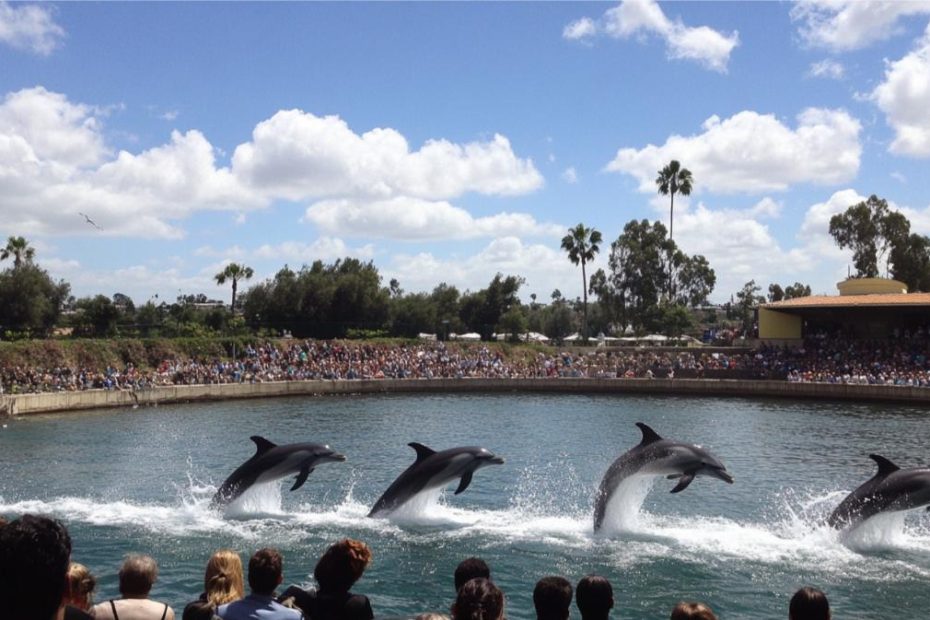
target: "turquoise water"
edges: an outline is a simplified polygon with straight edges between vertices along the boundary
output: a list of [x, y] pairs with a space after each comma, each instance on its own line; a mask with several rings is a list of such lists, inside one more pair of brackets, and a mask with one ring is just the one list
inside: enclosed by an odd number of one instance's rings
[[[930, 417], [926, 409], [895, 405], [862, 405], [768, 400], [512, 394], [508, 395], [365, 396], [228, 402], [52, 415], [0, 421], [0, 514], [10, 517], [26, 511], [51, 514], [66, 521], [75, 541], [74, 559], [88, 565], [100, 578], [100, 599], [116, 595], [116, 571], [125, 552], [147, 552], [159, 560], [162, 573], [152, 596], [180, 607], [200, 593], [203, 567], [214, 549], [231, 546], [246, 556], [260, 546], [276, 546], [285, 554], [285, 582], [307, 584], [316, 558], [330, 542], [348, 535], [370, 543], [376, 558], [356, 590], [369, 595], [377, 616], [410, 615], [428, 610], [447, 611], [453, 597], [452, 573], [457, 562], [470, 555], [485, 557], [507, 597], [509, 618], [533, 618], [531, 592], [537, 578], [561, 573], [574, 582], [589, 572], [607, 576], [615, 586], [616, 618], [666, 618], [677, 599], [707, 600], [722, 618], [785, 618], [789, 595], [800, 585], [813, 584], [828, 592], [837, 618], [919, 618], [930, 605], [930, 513], [920, 512], [867, 525], [845, 538], [820, 523], [848, 492], [874, 473], [866, 454], [875, 451], [906, 467], [927, 466]], [[643, 420], [665, 437], [701, 444], [721, 459], [736, 479], [735, 485], [700, 477], [682, 494], [668, 494], [676, 482], [658, 479], [640, 508], [632, 497], [625, 528], [606, 536], [592, 534], [592, 497], [608, 464], [641, 439], [636, 423]], [[414, 460], [411, 440], [439, 449], [479, 444], [508, 459], [505, 465], [479, 470], [467, 492], [455, 497], [452, 490], [401, 523], [365, 517], [370, 506], [397, 475]], [[208, 509], [209, 498], [227, 475], [254, 452], [253, 433], [279, 443], [306, 441], [329, 443], [350, 460], [319, 466], [302, 489], [289, 493], [291, 480], [257, 490], [225, 514]]]

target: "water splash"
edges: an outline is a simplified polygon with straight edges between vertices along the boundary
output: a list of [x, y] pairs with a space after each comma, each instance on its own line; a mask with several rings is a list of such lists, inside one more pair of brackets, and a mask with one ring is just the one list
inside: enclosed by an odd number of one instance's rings
[[653, 475], [634, 475], [625, 479], [620, 483], [608, 502], [602, 526], [602, 534], [608, 536], [626, 532], [641, 532], [643, 528], [643, 519], [646, 515], [642, 510], [642, 506], [648, 494], [658, 477]]

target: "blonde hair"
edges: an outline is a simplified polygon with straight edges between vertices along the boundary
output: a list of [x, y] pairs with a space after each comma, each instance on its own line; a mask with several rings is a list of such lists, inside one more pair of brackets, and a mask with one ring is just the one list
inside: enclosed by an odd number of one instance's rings
[[84, 610], [90, 609], [92, 603], [93, 593], [96, 587], [96, 579], [91, 573], [87, 567], [79, 563], [73, 562], [69, 565], [67, 574], [68, 584], [68, 598], [71, 604]]
[[217, 606], [241, 599], [245, 596], [244, 587], [243, 567], [240, 557], [235, 551], [224, 549], [215, 552], [208, 561], [204, 581], [204, 587], [207, 601]]

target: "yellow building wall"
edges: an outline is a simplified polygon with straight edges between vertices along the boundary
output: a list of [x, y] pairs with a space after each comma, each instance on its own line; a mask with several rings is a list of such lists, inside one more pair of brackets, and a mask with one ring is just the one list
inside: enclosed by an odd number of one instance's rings
[[908, 292], [907, 285], [900, 281], [884, 278], [852, 278], [836, 284], [841, 296], [853, 295], [876, 294], [902, 294]]
[[802, 339], [802, 320], [800, 316], [785, 313], [761, 307], [759, 309], [759, 340], [771, 340], [776, 339], [781, 340]]

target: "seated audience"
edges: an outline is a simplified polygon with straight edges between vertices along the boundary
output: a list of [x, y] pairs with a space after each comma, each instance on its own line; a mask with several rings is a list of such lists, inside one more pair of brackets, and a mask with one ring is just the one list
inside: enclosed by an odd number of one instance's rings
[[581, 614], [582, 620], [607, 620], [614, 605], [612, 586], [606, 578], [594, 575], [590, 575], [583, 578], [578, 582], [575, 592], [576, 604]]
[[116, 600], [112, 599], [93, 606], [92, 615], [98, 620], [174, 620], [175, 616], [173, 609], [166, 603], [154, 601], [148, 598], [151, 590], [158, 577], [158, 566], [154, 559], [146, 555], [131, 554], [127, 556], [119, 572], [119, 590], [122, 598]]
[[0, 528], [0, 615], [5, 620], [57, 620], [64, 605], [67, 594], [67, 573], [70, 561], [71, 539], [65, 527], [56, 520], [45, 517], [26, 514]]
[[68, 576], [68, 591], [66, 597], [65, 620], [87, 620], [93, 617], [89, 612], [92, 606], [93, 593], [96, 587], [96, 579], [84, 565], [73, 562], [69, 565]]
[[480, 578], [491, 579], [490, 568], [484, 560], [476, 557], [470, 557], [459, 563], [454, 572], [454, 581], [456, 592], [468, 581], [475, 578]]
[[296, 606], [301, 609], [305, 617], [314, 620], [372, 620], [373, 614], [368, 598], [363, 595], [355, 594], [349, 591], [362, 575], [372, 559], [371, 551], [363, 541], [344, 539], [330, 546], [316, 564], [314, 571], [314, 576], [318, 584], [318, 590], [309, 592], [295, 586], [287, 589], [278, 600], [293, 598]]
[[569, 616], [569, 611], [572, 599], [572, 587], [569, 581], [563, 577], [557, 576], [548, 576], [538, 580], [533, 593], [533, 599], [537, 620], [566, 620]]
[[215, 615], [216, 607], [214, 604], [207, 601], [195, 601], [186, 605], [183, 611], [182, 620], [214, 620], [219, 617]]
[[709, 606], [698, 602], [679, 602], [671, 613], [670, 620], [717, 620], [717, 618]]
[[241, 599], [245, 596], [243, 569], [240, 557], [235, 551], [224, 549], [214, 553], [208, 562], [205, 573], [204, 582], [204, 592], [201, 596], [201, 601], [212, 603], [215, 607]]
[[830, 620], [831, 614], [828, 600], [826, 596], [821, 590], [811, 587], [803, 587], [794, 594], [789, 605], [789, 620]]
[[301, 620], [303, 616], [299, 611], [284, 606], [273, 599], [274, 591], [283, 582], [283, 558], [276, 549], [264, 548], [257, 551], [250, 559], [248, 569], [248, 581], [251, 591], [245, 598], [220, 606], [217, 611], [217, 615], [224, 620]]
[[452, 620], [504, 620], [505, 600], [502, 591], [489, 580], [485, 578], [475, 578], [465, 583], [458, 591], [456, 600], [451, 609]]

